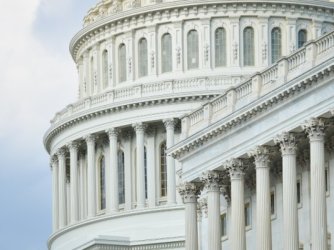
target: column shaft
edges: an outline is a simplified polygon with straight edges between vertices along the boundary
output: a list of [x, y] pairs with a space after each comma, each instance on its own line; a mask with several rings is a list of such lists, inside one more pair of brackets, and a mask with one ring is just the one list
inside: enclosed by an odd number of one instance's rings
[[59, 219], [58, 214], [59, 216], [59, 211], [58, 196], [59, 198], [58, 189], [59, 191], [58, 184], [58, 179], [59, 181], [58, 172], [58, 160], [55, 158], [57, 157], [53, 157], [51, 161], [52, 171], [52, 208], [53, 228], [53, 232], [57, 231], [59, 227]]
[[142, 124], [137, 124], [135, 125], [134, 125], [136, 132], [136, 158], [137, 180], [137, 208], [144, 208], [145, 206], [146, 195], [144, 194], [146, 193], [145, 186], [145, 169], [144, 148], [144, 133], [146, 126]]
[[119, 200], [118, 179], [118, 143], [117, 145], [118, 130], [114, 128], [113, 128], [109, 130], [108, 131], [110, 147], [110, 171], [111, 177], [110, 175], [111, 187], [111, 212], [117, 212], [119, 209]]
[[147, 138], [147, 179], [148, 199], [148, 203], [149, 207], [155, 207], [157, 203], [156, 198], [156, 183], [155, 156], [155, 132], [151, 131]]
[[[174, 158], [170, 156], [166, 156], [167, 164], [167, 203], [171, 205], [177, 204], [176, 203], [176, 177], [175, 166], [175, 162]], [[168, 149], [174, 145], [174, 141], [175, 131], [174, 133], [176, 123], [174, 119], [169, 119], [164, 121], [164, 122], [166, 129], [166, 145]]]
[[79, 200], [78, 189], [78, 146], [76, 143], [72, 143], [68, 145], [68, 146], [70, 150], [70, 195], [71, 199], [70, 206], [70, 212], [71, 224], [73, 224], [78, 221], [79, 217], [79, 208], [78, 204]]
[[59, 187], [59, 227], [60, 229], [65, 227], [67, 222], [67, 218], [66, 195], [66, 165], [65, 150], [61, 149], [58, 153], [59, 169], [59, 181], [58, 179]]
[[132, 152], [131, 148], [132, 150], [131, 144], [132, 146], [131, 139], [132, 139], [131, 134], [128, 134], [125, 140], [124, 145], [124, 150], [125, 158], [124, 156], [125, 184], [125, 209], [127, 210], [131, 210], [132, 208], [132, 172], [131, 168]]
[[95, 158], [95, 140], [94, 136], [90, 135], [90, 136], [86, 137], [87, 147], [87, 206], [88, 206], [87, 210], [87, 214], [88, 218], [94, 217], [96, 214], [96, 209], [97, 205], [96, 200], [96, 179]]

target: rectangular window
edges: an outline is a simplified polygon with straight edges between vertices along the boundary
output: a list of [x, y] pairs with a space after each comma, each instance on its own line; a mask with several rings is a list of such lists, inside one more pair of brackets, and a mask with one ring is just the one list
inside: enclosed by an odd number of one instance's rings
[[329, 195], [330, 189], [330, 181], [329, 177], [330, 178], [329, 168], [329, 164], [330, 163], [326, 162], [325, 173], [325, 185], [326, 195]]
[[270, 195], [271, 205], [271, 215], [275, 215], [275, 193], [273, 190]]
[[297, 204], [300, 205], [301, 203], [301, 181], [299, 180], [297, 180]]
[[250, 202], [247, 202], [245, 205], [245, 225], [246, 227], [250, 227], [251, 225], [251, 213]]
[[221, 235], [222, 237], [226, 237], [227, 235], [227, 220], [226, 213], [225, 213], [221, 215]]

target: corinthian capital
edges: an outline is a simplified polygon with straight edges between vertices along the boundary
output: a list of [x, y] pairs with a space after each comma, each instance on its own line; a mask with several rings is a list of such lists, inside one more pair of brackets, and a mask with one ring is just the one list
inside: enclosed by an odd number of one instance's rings
[[185, 204], [186, 203], [193, 203], [197, 202], [197, 199], [200, 193], [201, 187], [199, 183], [187, 182], [185, 182], [178, 186], [178, 191], [182, 197]]
[[287, 132], [283, 132], [282, 134], [278, 135], [277, 136], [274, 140], [274, 142], [280, 146], [280, 149], [283, 155], [292, 154], [296, 154], [297, 148], [296, 140], [295, 136], [291, 133]]
[[66, 150], [64, 148], [60, 148], [57, 152], [56, 155], [57, 153], [58, 159], [59, 160], [60, 158], [64, 158], [66, 155]]
[[115, 137], [119, 137], [118, 136], [120, 133], [119, 129], [115, 128], [111, 128], [107, 130], [106, 129], [106, 133], [107, 133], [109, 138]]
[[254, 157], [256, 165], [257, 165], [256, 167], [260, 166], [258, 165], [260, 164], [266, 166], [267, 166], [270, 161], [270, 152], [269, 147], [265, 146], [258, 146], [251, 150], [252, 151], [248, 152], [248, 156], [250, 157]]
[[243, 159], [237, 159], [233, 158], [233, 159], [227, 161], [224, 165], [225, 167], [229, 172], [231, 179], [238, 179], [243, 177], [245, 173], [245, 166], [242, 160]]
[[147, 125], [143, 123], [136, 123], [132, 125], [134, 129], [136, 132], [136, 133], [140, 132], [144, 133], [147, 127]]
[[50, 165], [52, 169], [56, 168], [58, 165], [58, 159], [56, 155], [52, 155], [54, 156], [51, 156], [50, 161]]
[[163, 120], [164, 125], [167, 130], [172, 129], [174, 129], [177, 124], [177, 120], [173, 118], [169, 119], [167, 119]]
[[325, 131], [324, 133], [325, 127], [325, 123], [323, 119], [319, 118], [311, 118], [302, 125], [302, 127], [307, 134], [310, 140], [322, 140], [324, 139]]
[[78, 149], [80, 145], [78, 142], [71, 142], [67, 144], [67, 146], [70, 151], [74, 150], [78, 150]]
[[97, 138], [96, 137], [96, 136], [91, 134], [86, 136], [83, 138], [85, 140], [87, 144], [91, 143], [95, 143]]
[[220, 191], [223, 179], [223, 175], [221, 171], [207, 171], [202, 175], [201, 179], [207, 191]]

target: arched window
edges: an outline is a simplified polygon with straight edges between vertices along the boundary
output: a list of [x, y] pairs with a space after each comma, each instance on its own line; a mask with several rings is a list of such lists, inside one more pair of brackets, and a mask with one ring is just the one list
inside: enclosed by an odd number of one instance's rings
[[92, 93], [94, 93], [95, 87], [95, 72], [94, 67], [95, 61], [94, 63], [94, 58], [92, 55], [90, 62], [90, 75], [91, 89]]
[[246, 27], [243, 32], [243, 58], [244, 66], [254, 66], [255, 61], [254, 44], [254, 31], [252, 27]]
[[148, 74], [148, 54], [147, 41], [145, 38], [141, 38], [139, 41], [138, 48], [138, 54], [139, 52], [138, 59], [138, 63], [139, 77], [147, 76]]
[[299, 29], [298, 36], [298, 48], [301, 48], [307, 41], [307, 31], [304, 29], [300, 30]]
[[198, 33], [196, 30], [192, 30], [188, 32], [187, 39], [187, 59], [188, 69], [195, 69], [199, 67], [199, 42]]
[[281, 33], [281, 29], [279, 28], [274, 28], [271, 33], [271, 53], [272, 63], [275, 63], [281, 56], [282, 45], [281, 38], [282, 34]]
[[124, 161], [124, 153], [121, 149], [119, 152], [118, 150], [118, 182], [119, 198], [119, 202], [120, 204], [124, 204], [125, 202], [125, 178]]
[[162, 69], [161, 67], [162, 73], [173, 71], [172, 70], [172, 38], [170, 34], [168, 33], [167, 33], [163, 35], [161, 41], [161, 57]]
[[125, 44], [121, 44], [119, 47], [118, 60], [119, 82], [123, 82], [127, 80], [127, 71], [126, 54], [126, 48]]
[[160, 181], [161, 189], [160, 193], [161, 197], [163, 197], [167, 196], [167, 170], [166, 151], [166, 142], [163, 142], [160, 146]]
[[102, 56], [102, 64], [103, 80], [103, 86], [105, 89], [108, 85], [108, 51], [106, 50], [104, 50]]
[[224, 28], [217, 28], [215, 32], [215, 66], [217, 67], [226, 65], [226, 33]]
[[102, 156], [99, 161], [99, 196], [100, 209], [102, 210], [106, 208], [106, 197], [105, 180], [105, 160], [104, 156]]

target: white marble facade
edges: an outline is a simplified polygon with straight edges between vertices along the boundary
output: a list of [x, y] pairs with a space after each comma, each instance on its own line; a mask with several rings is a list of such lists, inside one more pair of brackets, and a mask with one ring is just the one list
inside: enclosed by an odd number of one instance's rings
[[334, 4], [329, 1], [243, 1], [142, 1], [103, 0], [90, 10], [84, 20], [84, 27], [74, 37], [70, 45], [71, 54], [77, 66], [79, 78], [79, 100], [56, 113], [44, 138], [44, 144], [51, 157], [53, 210], [53, 233], [48, 242], [49, 249], [107, 249], [268, 250], [330, 250], [333, 244], [334, 178], [334, 56]]

